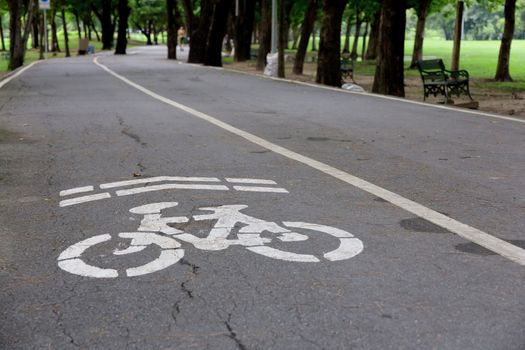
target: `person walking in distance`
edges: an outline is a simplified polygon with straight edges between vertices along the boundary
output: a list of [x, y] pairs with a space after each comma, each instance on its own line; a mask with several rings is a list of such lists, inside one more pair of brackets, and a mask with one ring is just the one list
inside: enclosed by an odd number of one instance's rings
[[183, 26], [181, 26], [178, 30], [177, 34], [178, 38], [179, 46], [180, 44], [181, 51], [184, 51], [184, 46], [186, 38], [186, 32]]

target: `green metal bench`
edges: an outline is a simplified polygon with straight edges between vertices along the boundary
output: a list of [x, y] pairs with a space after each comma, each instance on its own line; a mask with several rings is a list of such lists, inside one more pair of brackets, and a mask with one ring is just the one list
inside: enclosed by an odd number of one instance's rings
[[351, 79], [353, 83], [355, 83], [354, 76], [354, 60], [350, 58], [350, 55], [348, 54], [343, 53], [341, 56], [340, 65], [342, 83], [343, 85], [348, 78], [350, 78]]
[[435, 97], [439, 94], [445, 96], [447, 102], [449, 101], [451, 95], [455, 95], [459, 98], [461, 94], [467, 95], [472, 102], [473, 99], [470, 93], [469, 84], [469, 73], [465, 70], [461, 70], [453, 71], [445, 69], [445, 67], [442, 59], [434, 59], [430, 60], [421, 60], [416, 63], [423, 82], [424, 92], [424, 100], [431, 95]]

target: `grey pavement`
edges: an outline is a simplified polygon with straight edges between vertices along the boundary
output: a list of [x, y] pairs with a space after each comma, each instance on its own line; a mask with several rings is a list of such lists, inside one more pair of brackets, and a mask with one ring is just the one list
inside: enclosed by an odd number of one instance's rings
[[[0, 348], [11, 349], [519, 349], [525, 348], [525, 271], [524, 267], [347, 183], [253, 143], [172, 106], [160, 102], [115, 78], [92, 62], [92, 56], [41, 62], [0, 90]], [[367, 95], [349, 94], [166, 60], [164, 48], [136, 48], [127, 56], [101, 55], [98, 62], [145, 88], [289, 150], [335, 167], [522, 248], [525, 244], [525, 124], [517, 122], [389, 100]], [[206, 251], [178, 239], [185, 257], [166, 269], [137, 277], [91, 278], [66, 272], [57, 265], [60, 254], [71, 245], [94, 236], [111, 234], [112, 240], [87, 249], [81, 256], [90, 265], [122, 270], [144, 264], [159, 256], [159, 250], [151, 245], [137, 253], [118, 256], [112, 252], [130, 246], [127, 239], [115, 237], [120, 232], [137, 232], [141, 216], [128, 212], [132, 207], [161, 202], [178, 202], [178, 206], [165, 211], [171, 216], [198, 216], [207, 212], [199, 208], [246, 204], [245, 214], [274, 223], [305, 222], [335, 227], [353, 234], [364, 244], [363, 252], [349, 259], [311, 263], [272, 259], [235, 244], [224, 250]], [[180, 188], [118, 196], [118, 189], [106, 189], [111, 198], [60, 207], [61, 201], [91, 193], [59, 196], [61, 191], [91, 185], [98, 194], [105, 191], [100, 184], [162, 176], [215, 178], [226, 190]], [[276, 249], [319, 256], [338, 247], [338, 239], [316, 230], [298, 230], [310, 239], [298, 242], [281, 242], [268, 232], [262, 233]], [[289, 193], [237, 191], [231, 178], [270, 180]], [[203, 238], [215, 222], [193, 219], [171, 226]], [[242, 237], [242, 224], [231, 233]]]

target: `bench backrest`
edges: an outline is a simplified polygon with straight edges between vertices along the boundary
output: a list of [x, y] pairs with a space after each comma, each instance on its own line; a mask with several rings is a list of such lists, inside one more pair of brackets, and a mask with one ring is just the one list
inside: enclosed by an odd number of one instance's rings
[[447, 77], [445, 73], [445, 67], [442, 59], [433, 59], [429, 60], [420, 60], [416, 63], [421, 76], [424, 82], [429, 80], [431, 81], [442, 80], [446, 80]]
[[417, 63], [418, 68], [421, 72], [421, 70], [430, 71], [441, 71], [445, 70], [445, 67], [442, 59], [432, 59], [430, 60], [419, 60]]

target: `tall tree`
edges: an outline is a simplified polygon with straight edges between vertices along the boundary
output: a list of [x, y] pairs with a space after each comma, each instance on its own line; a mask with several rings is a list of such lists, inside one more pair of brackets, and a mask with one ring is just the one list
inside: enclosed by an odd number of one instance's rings
[[57, 31], [56, 19], [57, 7], [57, 3], [53, 3], [49, 12], [49, 21], [51, 25], [51, 51], [55, 53], [60, 52], [60, 50]]
[[3, 28], [3, 24], [2, 19], [3, 13], [0, 12], [0, 33], [1, 47], [1, 51], [6, 51], [5, 41]]
[[515, 27], [515, 20], [516, 0], [506, 0], [504, 10], [505, 21], [504, 30], [501, 42], [500, 48], [497, 68], [495, 78], [496, 81], [512, 81], [509, 68], [510, 64], [510, 57], [511, 45], [514, 33]]
[[375, 93], [404, 97], [405, 93], [404, 88], [404, 50], [406, 17], [406, 0], [383, 0], [383, 5], [381, 11], [380, 34], [379, 43], [378, 58], [372, 91]]
[[340, 34], [341, 28], [343, 12], [348, 0], [322, 0], [324, 15], [322, 21], [321, 27], [318, 60], [316, 81], [319, 83], [332, 86], [341, 86], [340, 58], [341, 38]]
[[308, 0], [308, 5], [304, 15], [304, 19], [303, 24], [301, 30], [300, 39], [297, 51], [293, 68], [293, 74], [303, 74], [304, 61], [306, 54], [309, 41], [313, 30], [314, 24], [316, 18], [317, 0]]
[[239, 0], [239, 13], [235, 15], [234, 24], [235, 31], [234, 39], [235, 49], [234, 60], [238, 62], [250, 60], [252, 35], [254, 27], [255, 11], [255, 0]]
[[417, 62], [423, 58], [423, 48], [426, 19], [429, 12], [432, 0], [419, 0], [416, 6], [417, 21], [415, 37], [412, 58], [410, 68], [416, 68]]
[[366, 60], [375, 60], [377, 57], [379, 41], [380, 33], [380, 27], [381, 13], [379, 9], [372, 17], [371, 26], [367, 51], [365, 56]]
[[286, 19], [285, 21], [286, 13], [285, 0], [278, 0], [278, 61], [278, 69], [277, 76], [281, 78], [285, 78], [285, 49], [287, 45], [288, 33], [286, 29]]
[[210, 66], [222, 66], [222, 45], [224, 37], [226, 33], [226, 29], [231, 0], [214, 0], [212, 23], [209, 29], [207, 42], [204, 60], [204, 64]]
[[95, 14], [99, 20], [101, 25], [102, 31], [102, 50], [108, 50], [112, 49], [114, 37], [115, 27], [115, 22], [112, 17], [114, 9], [114, 5], [112, 0], [97, 0], [92, 3], [92, 9]]
[[205, 58], [208, 36], [212, 22], [212, 18], [214, 11], [214, 0], [201, 0], [201, 7], [200, 16], [194, 18], [196, 23], [195, 28], [190, 37], [190, 50], [188, 60], [189, 63], [203, 63]]
[[71, 55], [69, 45], [69, 39], [68, 34], [67, 23], [66, 19], [65, 10], [63, 6], [61, 8], [61, 17], [62, 21], [64, 38], [65, 52], [65, 57], [70, 57]]
[[257, 70], [264, 70], [266, 63], [266, 55], [270, 52], [271, 48], [271, 21], [270, 0], [260, 0], [261, 17], [260, 28], [259, 48], [258, 53], [256, 66]]
[[118, 18], [119, 16], [118, 25], [117, 43], [116, 45], [115, 54], [126, 54], [127, 42], [127, 38], [128, 20], [131, 10], [128, 3], [128, 0], [119, 0], [118, 7]]
[[28, 4], [25, 27], [22, 31], [22, 22], [21, 20], [23, 12], [23, 4], [18, 0], [9, 0], [7, 1], [10, 17], [10, 61], [7, 69], [13, 70], [23, 65], [26, 48], [26, 44], [31, 26], [31, 21], [36, 4], [36, 0], [29, 0]]
[[177, 59], [176, 49], [177, 45], [177, 29], [179, 25], [180, 20], [177, 8], [178, 8], [177, 0], [166, 0], [167, 18], [167, 39], [168, 55], [168, 59]]

